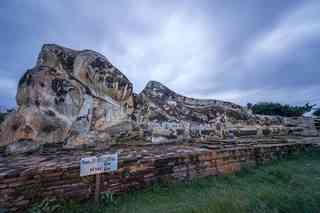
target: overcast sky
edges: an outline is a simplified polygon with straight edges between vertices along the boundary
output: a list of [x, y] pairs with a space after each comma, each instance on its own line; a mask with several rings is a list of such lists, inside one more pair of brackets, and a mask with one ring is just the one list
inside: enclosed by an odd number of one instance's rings
[[193, 1], [173, 0], [149, 1], [137, 0], [128, 1], [86, 0], [0, 0], [0, 95], [1, 105], [14, 106], [17, 83], [19, 79], [27, 69], [33, 67], [42, 44], [47, 43], [55, 43], [75, 49], [91, 49], [102, 53], [133, 82], [135, 92], [140, 92], [149, 80], [159, 81], [180, 94], [198, 98], [211, 98], [231, 101], [241, 104], [249, 102], [272, 101], [293, 104], [303, 104], [308, 101], [320, 104], [320, 0], [305, 1], [295, 0], [223, 0]]

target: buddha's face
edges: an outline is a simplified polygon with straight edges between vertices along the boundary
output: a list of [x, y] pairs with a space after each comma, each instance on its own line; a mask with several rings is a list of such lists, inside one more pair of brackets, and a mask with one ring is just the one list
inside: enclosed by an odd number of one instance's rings
[[17, 102], [19, 106], [24, 107], [28, 107], [32, 106], [37, 107], [41, 110], [43, 109], [47, 110], [48, 109], [52, 110], [55, 113], [65, 117], [71, 118], [76, 117], [81, 109], [83, 102], [83, 90], [78, 84], [78, 83], [69, 79], [68, 78], [65, 73], [62, 73], [55, 69], [45, 66], [39, 66], [27, 71], [20, 81], [17, 94]]

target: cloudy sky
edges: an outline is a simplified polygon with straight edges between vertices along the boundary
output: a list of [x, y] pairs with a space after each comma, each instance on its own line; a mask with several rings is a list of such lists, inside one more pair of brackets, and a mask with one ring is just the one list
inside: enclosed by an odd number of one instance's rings
[[14, 106], [17, 81], [27, 69], [33, 67], [40, 49], [43, 43], [55, 43], [75, 49], [91, 49], [102, 53], [133, 82], [135, 92], [140, 92], [149, 80], [156, 80], [181, 94], [198, 98], [211, 98], [231, 101], [241, 104], [249, 102], [272, 101], [294, 104], [303, 104], [307, 101], [320, 104], [320, 0], [267, 0], [218, 1], [213, 0], [201, 1], [164, 0], [160, 1], [129, 0], [125, 1], [91, 0], [0, 0], [0, 99], [0, 105]]

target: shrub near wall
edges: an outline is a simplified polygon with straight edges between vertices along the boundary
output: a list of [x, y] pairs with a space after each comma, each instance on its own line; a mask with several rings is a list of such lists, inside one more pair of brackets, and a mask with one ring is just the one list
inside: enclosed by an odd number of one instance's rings
[[320, 117], [320, 108], [316, 110], [313, 114], [315, 116]]
[[283, 105], [279, 103], [266, 102], [262, 102], [253, 105], [249, 103], [247, 106], [251, 109], [254, 114], [267, 115], [281, 116], [288, 117], [302, 116], [305, 113], [311, 111], [311, 109], [316, 105], [309, 105], [308, 103], [303, 106], [297, 106]]

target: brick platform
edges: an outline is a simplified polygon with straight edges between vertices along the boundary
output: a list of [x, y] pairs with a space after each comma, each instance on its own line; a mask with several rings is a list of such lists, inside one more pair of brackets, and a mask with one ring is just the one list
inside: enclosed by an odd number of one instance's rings
[[[308, 150], [319, 142], [319, 138], [295, 138], [293, 139], [270, 139], [262, 141], [249, 139], [235, 142], [225, 141], [209, 141], [201, 143], [191, 143], [187, 145], [175, 144], [159, 145], [114, 147], [110, 152], [119, 152], [119, 170], [111, 174], [102, 174], [102, 191], [108, 191], [116, 193], [122, 193], [147, 187], [154, 183], [161, 182], [188, 180], [197, 177], [228, 174], [238, 171], [243, 167], [263, 164], [271, 160], [285, 158], [290, 154]], [[94, 176], [80, 177], [79, 162], [81, 157], [97, 155], [108, 152], [98, 151], [65, 151], [49, 150], [37, 154], [18, 156], [0, 156], [0, 207], [21, 212], [33, 203], [45, 198], [65, 200], [83, 200], [91, 198], [94, 194], [95, 184]]]

